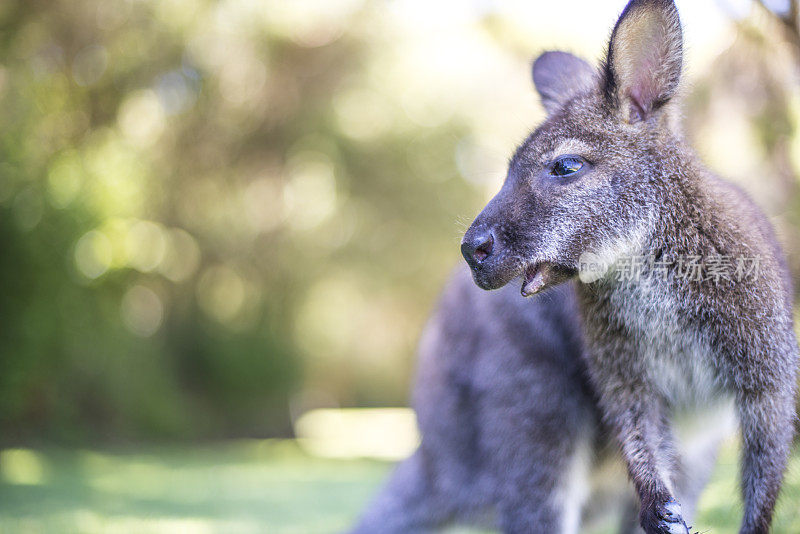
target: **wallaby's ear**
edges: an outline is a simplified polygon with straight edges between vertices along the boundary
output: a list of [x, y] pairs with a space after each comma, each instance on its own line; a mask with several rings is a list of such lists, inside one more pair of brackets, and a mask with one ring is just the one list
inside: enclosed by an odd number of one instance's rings
[[548, 113], [551, 114], [558, 110], [563, 104], [583, 90], [591, 89], [594, 83], [595, 70], [584, 60], [567, 52], [555, 51], [549, 51], [541, 54], [533, 63], [532, 72], [534, 84], [541, 97], [542, 103]]
[[603, 70], [602, 86], [607, 103], [622, 114], [624, 120], [634, 122], [647, 119], [673, 96], [679, 84], [681, 72], [683, 40], [680, 20], [674, 0], [631, 0], [625, 8], [613, 30]]

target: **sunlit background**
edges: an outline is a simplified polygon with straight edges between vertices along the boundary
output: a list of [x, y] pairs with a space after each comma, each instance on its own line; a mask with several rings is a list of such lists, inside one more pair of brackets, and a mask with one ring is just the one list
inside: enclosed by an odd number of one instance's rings
[[[597, 61], [625, 0], [390, 0], [2, 0], [0, 9], [0, 447], [0, 530], [35, 532], [334, 532], [348, 525], [389, 467], [379, 461], [403, 458], [416, 444], [413, 414], [406, 409], [417, 337], [443, 283], [460, 258], [458, 244], [465, 226], [500, 185], [512, 149], [544, 116], [530, 83], [530, 59], [545, 49], [566, 49]], [[800, 37], [786, 1], [678, 0], [686, 35], [685, 127], [709, 166], [741, 184], [773, 216], [794, 268], [800, 274]], [[735, 453], [731, 451], [705, 499], [705, 516], [736, 524]], [[776, 532], [798, 532], [800, 465], [795, 460]]]

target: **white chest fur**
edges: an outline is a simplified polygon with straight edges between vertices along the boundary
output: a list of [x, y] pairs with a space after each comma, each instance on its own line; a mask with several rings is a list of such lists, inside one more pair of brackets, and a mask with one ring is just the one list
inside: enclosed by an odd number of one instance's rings
[[611, 295], [611, 303], [633, 340], [643, 375], [673, 407], [678, 409], [714, 404], [723, 396], [712, 351], [701, 331], [688, 327], [677, 301], [663, 287], [664, 281], [646, 278], [633, 282], [617, 284]]

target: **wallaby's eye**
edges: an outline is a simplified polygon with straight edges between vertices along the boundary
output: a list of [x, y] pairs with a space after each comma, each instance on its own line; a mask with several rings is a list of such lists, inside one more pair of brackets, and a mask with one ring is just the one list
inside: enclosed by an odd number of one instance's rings
[[568, 155], [559, 157], [553, 164], [550, 171], [551, 175], [560, 177], [564, 177], [573, 175], [579, 171], [584, 167], [584, 162], [581, 157]]

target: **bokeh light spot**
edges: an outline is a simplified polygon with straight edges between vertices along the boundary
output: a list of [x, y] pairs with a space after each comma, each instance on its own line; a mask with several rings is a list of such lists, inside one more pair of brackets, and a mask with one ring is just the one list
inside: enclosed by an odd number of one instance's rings
[[123, 322], [128, 329], [135, 334], [142, 337], [152, 336], [161, 326], [164, 316], [164, 307], [160, 298], [154, 291], [142, 285], [136, 285], [129, 289], [125, 294], [122, 300], [120, 309]]
[[394, 461], [400, 460], [410, 455], [419, 444], [419, 435], [414, 412], [408, 408], [363, 408], [361, 409], [321, 409], [313, 410], [302, 415], [295, 424], [295, 431], [303, 448], [313, 455], [331, 458], [373, 458]]
[[118, 118], [120, 129], [127, 139], [139, 147], [147, 147], [152, 145], [158, 140], [165, 126], [164, 110], [156, 93], [150, 90], [145, 90], [129, 96], [121, 105]]
[[142, 272], [150, 272], [160, 265], [166, 253], [166, 239], [164, 230], [162, 226], [150, 221], [137, 221], [130, 228], [126, 237], [126, 252], [129, 265]]
[[108, 55], [104, 47], [97, 45], [91, 45], [78, 52], [73, 61], [72, 68], [72, 72], [73, 78], [78, 85], [83, 86], [90, 86], [96, 83], [103, 76], [108, 64]]
[[187, 232], [181, 229], [173, 229], [168, 232], [167, 236], [168, 243], [167, 252], [163, 259], [159, 265], [159, 272], [173, 282], [182, 282], [186, 280], [194, 274], [199, 264], [201, 255], [200, 249], [195, 239]]
[[156, 91], [162, 107], [167, 115], [172, 115], [180, 113], [188, 109], [195, 103], [196, 97], [196, 92], [193, 85], [181, 70], [175, 70], [162, 75], [158, 80], [156, 84]]
[[242, 308], [245, 300], [245, 284], [240, 275], [230, 267], [223, 265], [209, 267], [203, 274], [198, 285], [197, 295], [200, 306], [212, 318], [222, 323], [232, 323]]
[[219, 74], [219, 79], [221, 94], [230, 103], [241, 106], [255, 103], [263, 94], [263, 89], [267, 79], [267, 66], [260, 60], [245, 54], [229, 57], [227, 62], [222, 67]]
[[112, 260], [112, 244], [106, 235], [96, 230], [92, 230], [83, 235], [76, 244], [75, 248], [74, 257], [76, 266], [79, 272], [87, 278], [92, 279], [96, 279], [107, 271], [111, 264]]
[[283, 205], [281, 201], [282, 189], [277, 180], [266, 178], [258, 178], [247, 185], [243, 193], [244, 212], [251, 227], [258, 232], [267, 232], [277, 227], [284, 218]]
[[10, 484], [25, 485], [37, 485], [42, 484], [45, 480], [45, 467], [42, 458], [34, 451], [27, 449], [8, 449], [0, 452], [0, 474], [5, 482]]
[[369, 140], [380, 136], [388, 132], [392, 127], [394, 120], [389, 102], [375, 91], [359, 89], [349, 91], [337, 96], [333, 104], [336, 112], [337, 120], [340, 129], [345, 135], [358, 140]]
[[[274, 29], [289, 36], [293, 41], [302, 46], [309, 47], [317, 47], [329, 44], [341, 36], [350, 18], [363, 3], [363, 0], [329, 0], [325, 2], [318, 2], [314, 0], [296, 0], [292, 2], [278, 2], [272, 6], [273, 16], [270, 22]], [[308, 16], [310, 12], [316, 13], [314, 17]]]
[[294, 157], [290, 172], [290, 180], [284, 190], [284, 201], [289, 213], [289, 222], [293, 228], [300, 231], [313, 229], [331, 216], [335, 211], [337, 202], [336, 185], [333, 164], [324, 154], [304, 152]]
[[83, 179], [83, 171], [80, 157], [76, 150], [67, 150], [58, 157], [51, 165], [48, 174], [48, 192], [51, 203], [58, 208], [65, 208], [70, 205], [80, 191]]

